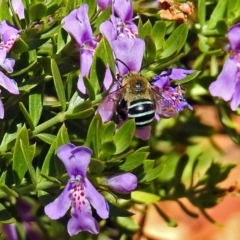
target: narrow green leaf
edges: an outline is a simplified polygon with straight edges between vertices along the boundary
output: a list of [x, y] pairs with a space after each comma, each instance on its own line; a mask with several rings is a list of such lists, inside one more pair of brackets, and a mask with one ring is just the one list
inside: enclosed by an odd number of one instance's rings
[[173, 32], [166, 41], [165, 48], [165, 50], [171, 48], [169, 49], [174, 48], [174, 52], [175, 50], [178, 54], [180, 50], [181, 50], [185, 43], [187, 38], [188, 32], [188, 24], [184, 23], [180, 25], [173, 31]]
[[32, 163], [31, 163], [35, 153], [36, 145], [34, 145], [27, 147], [21, 139], [20, 140], [20, 145], [22, 153], [23, 156], [26, 163], [27, 168], [30, 174], [31, 179], [34, 184], [37, 182], [36, 178], [36, 174], [35, 170], [32, 165]]
[[101, 134], [102, 136], [102, 120], [100, 115], [98, 114], [96, 114], [93, 118], [91, 122], [89, 127], [86, 141], [85, 145], [93, 150], [93, 157], [95, 157], [97, 158], [99, 154], [100, 147], [102, 143]]
[[217, 5], [214, 9], [212, 13], [208, 22], [208, 29], [214, 29], [218, 21], [224, 18], [225, 13], [226, 13], [228, 1], [226, 0], [221, 0], [223, 1], [218, 1]]
[[113, 56], [113, 52], [106, 38], [103, 38], [98, 45], [95, 51], [91, 67], [90, 74], [90, 80], [93, 87], [96, 95], [99, 92], [102, 87], [103, 81], [105, 76], [106, 70], [107, 65], [108, 65], [112, 73], [115, 73], [115, 62]]
[[133, 215], [134, 214], [118, 206], [113, 204], [114, 203], [109, 202], [108, 203], [110, 210], [111, 213], [114, 218], [115, 216], [122, 217], [129, 217]]
[[131, 193], [131, 197], [133, 201], [140, 203], [146, 204], [155, 203], [159, 201], [160, 199], [160, 197], [154, 194], [146, 192], [140, 191], [134, 191]]
[[115, 154], [117, 154], [121, 153], [128, 148], [131, 143], [133, 137], [135, 133], [135, 123], [133, 119], [125, 122], [119, 129], [116, 133], [113, 138], [113, 140], [115, 144], [117, 149], [116, 150]]
[[199, 23], [200, 23], [201, 27], [203, 27], [205, 22], [206, 16], [206, 9], [205, 0], [198, 0], [198, 11], [197, 11]]
[[161, 164], [147, 172], [146, 174], [141, 181], [142, 182], [148, 182], [152, 181], [158, 177], [161, 173], [164, 167], [164, 166], [165, 165]]
[[150, 35], [146, 35], [144, 41], [145, 39], [146, 53], [146, 58], [148, 62], [153, 62], [155, 60], [156, 54], [156, 48], [155, 43], [153, 39]]
[[26, 157], [23, 150], [22, 149], [21, 142], [24, 142], [26, 146], [26, 150], [28, 150], [29, 142], [28, 132], [25, 126], [23, 126], [18, 133], [18, 135], [15, 144], [13, 155], [13, 176], [15, 184], [18, 185], [20, 184], [28, 168], [25, 157]]
[[140, 228], [140, 227], [134, 219], [130, 217], [117, 217], [116, 220], [117, 224], [121, 227], [125, 229], [129, 232], [133, 232], [133, 233], [137, 232]]
[[52, 58], [51, 61], [51, 67], [53, 78], [54, 84], [57, 94], [57, 95], [62, 107], [62, 110], [65, 111], [66, 107], [66, 99], [65, 92], [61, 76], [56, 62], [55, 59]]
[[8, 20], [11, 23], [13, 23], [11, 15], [9, 11], [9, 8], [6, 0], [1, 0], [0, 3], [0, 21]]
[[8, 196], [19, 197], [18, 193], [15, 191], [11, 189], [6, 185], [4, 184], [0, 184], [0, 189], [8, 195]]
[[26, 120], [29, 125], [31, 130], [33, 131], [35, 128], [32, 120], [30, 115], [29, 114], [27, 110], [21, 101], [20, 103], [19, 101], [19, 106], [20, 110], [23, 114]]
[[42, 114], [43, 104], [43, 100], [44, 84], [45, 86], [44, 81], [37, 86], [37, 87], [30, 90], [29, 99], [29, 113], [31, 117], [32, 121], [35, 127], [37, 125], [39, 121]]
[[113, 155], [115, 153], [116, 149], [116, 147], [113, 141], [107, 141], [103, 143], [102, 146], [102, 150], [110, 155]]
[[34, 136], [40, 139], [46, 143], [50, 145], [53, 144], [54, 140], [55, 142], [56, 137], [55, 135], [46, 133], [41, 133]]
[[87, 90], [87, 92], [89, 96], [89, 98], [91, 101], [95, 100], [95, 94], [94, 89], [90, 80], [85, 76], [83, 76], [83, 81], [85, 86]]
[[187, 166], [187, 164], [189, 160], [189, 159], [188, 155], [184, 154], [178, 161], [177, 165], [175, 169], [174, 178], [175, 183], [177, 184], [181, 182], [182, 176], [186, 166]]
[[68, 132], [66, 127], [64, 123], [61, 128], [60, 128], [58, 133], [56, 139], [57, 146], [60, 146], [66, 144], [70, 142]]
[[128, 156], [127, 155], [125, 162], [121, 165], [119, 167], [120, 170], [126, 171], [126, 172], [134, 169], [143, 163], [143, 162], [147, 157], [149, 153], [147, 152], [136, 152], [132, 154]]
[[151, 32], [151, 35], [155, 43], [157, 51], [158, 50], [160, 50], [164, 48], [165, 42], [166, 26], [165, 22], [163, 21], [156, 21], [154, 25]]
[[90, 109], [83, 110], [77, 113], [65, 114], [66, 118], [69, 119], [81, 119], [86, 118], [92, 115], [95, 111], [95, 109], [93, 108], [88, 108]]

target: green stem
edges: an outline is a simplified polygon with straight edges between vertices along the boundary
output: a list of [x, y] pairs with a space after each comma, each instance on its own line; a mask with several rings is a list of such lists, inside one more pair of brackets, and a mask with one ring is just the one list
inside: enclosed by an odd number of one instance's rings
[[49, 128], [50, 127], [51, 127], [60, 122], [66, 121], [65, 120], [65, 113], [60, 113], [58, 114], [54, 117], [47, 121], [37, 126], [34, 130], [35, 131], [30, 131], [31, 136], [34, 136], [40, 132], [41, 132]]

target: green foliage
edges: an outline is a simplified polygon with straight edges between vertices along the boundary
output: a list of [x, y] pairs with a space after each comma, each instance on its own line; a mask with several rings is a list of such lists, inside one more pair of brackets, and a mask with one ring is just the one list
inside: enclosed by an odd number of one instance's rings
[[[51, 221], [44, 215], [43, 207], [52, 200], [51, 195], [58, 196], [68, 181], [66, 170], [56, 154], [58, 147], [70, 142], [78, 146], [85, 146], [91, 148], [93, 152], [87, 175], [90, 181], [108, 201], [110, 209], [110, 219], [101, 222], [101, 234], [111, 238], [112, 227], [116, 229], [118, 239], [129, 238], [141, 228], [131, 217], [132, 213], [128, 210], [136, 203], [146, 205], [153, 204], [160, 215], [169, 227], [176, 227], [177, 223], [161, 209], [157, 203], [167, 200], [177, 202], [184, 213], [196, 219], [202, 213], [210, 222], [217, 223], [205, 210], [218, 204], [221, 198], [227, 195], [227, 191], [220, 183], [227, 179], [235, 163], [220, 163], [221, 151], [213, 144], [212, 137], [219, 133], [228, 135], [236, 144], [240, 145], [240, 137], [237, 124], [228, 104], [218, 99], [212, 100], [208, 90], [210, 83], [216, 80], [228, 55], [223, 49], [227, 41], [226, 37], [227, 29], [240, 20], [240, 0], [234, 1], [201, 0], [195, 1], [197, 18], [189, 19], [183, 23], [168, 21], [160, 18], [158, 10], [146, 5], [149, 1], [133, 1], [135, 12], [140, 18], [134, 20], [138, 28], [138, 37], [145, 41], [145, 50], [142, 66], [142, 74], [150, 79], [163, 70], [171, 67], [197, 70], [181, 80], [171, 79], [174, 85], [184, 85], [187, 99], [195, 109], [210, 106], [217, 109], [222, 128], [214, 128], [203, 123], [199, 117], [189, 110], [184, 111], [174, 118], [162, 119], [152, 124], [150, 140], [146, 141], [140, 140], [136, 135], [136, 127], [134, 119], [118, 122], [119, 116], [114, 115], [111, 120], [104, 122], [97, 109], [111, 89], [105, 89], [104, 80], [106, 69], [110, 70], [113, 81], [111, 87], [118, 79], [112, 42], [103, 37], [98, 41], [101, 24], [111, 18], [112, 7], [102, 10], [97, 7], [97, 1], [88, 0], [68, 1], [22, 1], [25, 7], [25, 18], [20, 20], [18, 15], [14, 11], [11, 1], [1, 0], [0, 5], [0, 21], [7, 20], [21, 31], [20, 36], [7, 56], [13, 58], [16, 62], [13, 73], [8, 73], [2, 69], [1, 72], [17, 82], [21, 94], [13, 96], [1, 90], [5, 114], [4, 119], [0, 121], [0, 213], [0, 221], [3, 225], [20, 221], [15, 203], [24, 196], [32, 200], [31, 206], [37, 208], [36, 221], [45, 239], [67, 239], [66, 226], [69, 214], [58, 221]], [[88, 75], [81, 76], [79, 53], [82, 49], [62, 27], [61, 19], [86, 2], [90, 8], [88, 14], [97, 48], [92, 52], [93, 58]], [[126, 195], [114, 192], [102, 184], [103, 177], [130, 172], [137, 177], [138, 186], [133, 192]], [[183, 204], [180, 198], [185, 198], [200, 211], [199, 215]], [[77, 87], [79, 73], [86, 89], [86, 94], [81, 93]], [[92, 239], [90, 234], [81, 233], [75, 238]], [[239, 115], [239, 110], [233, 113]]]

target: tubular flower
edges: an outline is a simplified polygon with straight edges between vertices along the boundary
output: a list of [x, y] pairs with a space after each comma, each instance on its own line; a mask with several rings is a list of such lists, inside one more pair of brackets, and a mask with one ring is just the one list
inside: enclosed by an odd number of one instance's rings
[[6, 21], [2, 21], [0, 24], [0, 34], [1, 38], [0, 47], [0, 65], [3, 69], [9, 73], [12, 73], [13, 71], [13, 66], [15, 62], [13, 59], [6, 58], [7, 54], [11, 49], [15, 42], [20, 36], [18, 33], [19, 33], [19, 31]]
[[230, 45], [231, 50], [229, 57], [224, 64], [223, 68], [216, 81], [212, 82], [209, 87], [210, 94], [215, 97], [219, 97], [226, 101], [230, 101], [230, 105], [231, 109], [235, 111], [238, 107], [240, 103], [240, 41], [239, 37], [240, 33], [240, 23], [237, 23], [229, 29], [227, 35]]
[[[92, 30], [88, 16], [88, 4], [83, 4], [79, 8], [72, 11], [69, 15], [62, 19], [63, 27], [76, 41], [80, 49], [80, 73], [78, 81], [78, 88], [82, 93], [86, 93], [86, 89], [83, 82], [83, 76], [88, 76], [91, 67], [94, 54], [98, 43], [95, 39]], [[106, 83], [112, 80], [106, 79]], [[111, 75], [107, 74], [105, 75], [108, 77]], [[109, 71], [107, 67], [106, 71]]]
[[130, 173], [125, 173], [121, 174], [118, 174], [113, 176], [103, 177], [104, 181], [104, 184], [109, 187], [114, 191], [123, 194], [127, 194], [131, 192], [136, 189], [137, 185], [137, 178], [134, 174]]
[[108, 218], [109, 212], [108, 205], [102, 195], [98, 192], [87, 178], [86, 174], [92, 153], [92, 150], [86, 147], [77, 147], [72, 144], [67, 144], [60, 147], [57, 152], [58, 156], [65, 166], [69, 176], [69, 180], [63, 191], [57, 199], [53, 202], [45, 206], [45, 213], [52, 219], [58, 219], [64, 215], [71, 205], [71, 218], [68, 223], [67, 228], [70, 235], [75, 235], [79, 232], [83, 231], [87, 231], [93, 234], [97, 234], [99, 231], [99, 226], [97, 221], [92, 215], [91, 205], [94, 207], [97, 213], [100, 217], [104, 219]]

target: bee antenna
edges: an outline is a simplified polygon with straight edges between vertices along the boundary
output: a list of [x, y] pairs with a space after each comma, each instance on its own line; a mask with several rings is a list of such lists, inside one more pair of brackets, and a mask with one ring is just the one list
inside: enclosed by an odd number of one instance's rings
[[128, 70], [130, 73], [131, 71], [127, 65], [121, 60], [117, 58], [116, 57], [116, 61], [118, 61], [124, 65]]

